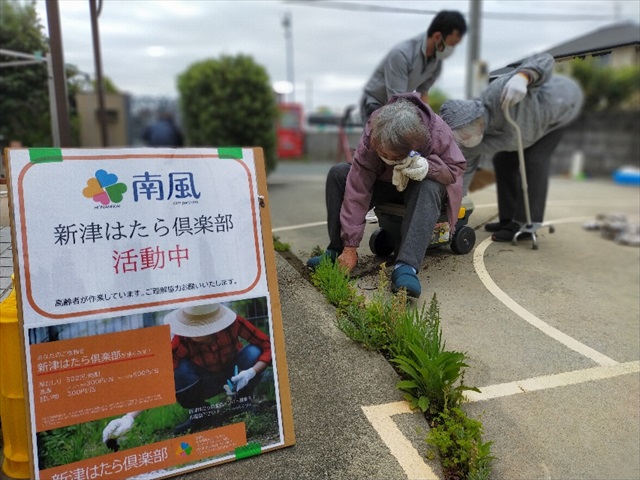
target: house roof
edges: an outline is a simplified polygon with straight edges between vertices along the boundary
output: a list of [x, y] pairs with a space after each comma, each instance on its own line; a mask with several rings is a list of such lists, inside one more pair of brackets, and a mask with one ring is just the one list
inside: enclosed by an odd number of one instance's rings
[[[640, 45], [640, 26], [631, 22], [624, 22], [610, 25], [586, 34], [546, 50], [544, 53], [550, 53], [556, 60], [589, 55], [607, 54], [613, 49], [631, 45]], [[524, 59], [522, 59], [511, 63], [504, 67], [490, 72], [490, 77], [498, 76], [509, 72], [521, 64]]]

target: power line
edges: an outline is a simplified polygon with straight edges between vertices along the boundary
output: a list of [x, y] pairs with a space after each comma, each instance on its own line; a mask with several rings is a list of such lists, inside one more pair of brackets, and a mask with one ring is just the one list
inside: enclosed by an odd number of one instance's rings
[[[340, 10], [360, 11], [386, 13], [434, 15], [440, 11], [435, 10], [415, 9], [383, 6], [361, 3], [355, 3], [339, 1], [309, 0], [284, 0], [285, 3], [304, 6]], [[482, 14], [483, 19], [490, 20], [548, 21], [599, 21], [606, 20], [612, 15], [562, 14], [526, 13], [496, 12], [488, 12], [484, 11]]]
[[434, 15], [438, 13], [438, 11], [432, 10], [416, 9], [398, 8], [359, 3], [353, 3], [338, 1], [308, 0], [285, 0], [285, 3], [307, 6], [323, 8], [343, 10], [362, 11], [366, 11], [392, 13], [419, 14]]

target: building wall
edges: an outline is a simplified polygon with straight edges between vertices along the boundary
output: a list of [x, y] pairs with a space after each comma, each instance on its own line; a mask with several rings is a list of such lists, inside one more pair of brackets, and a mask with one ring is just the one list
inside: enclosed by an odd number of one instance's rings
[[[107, 115], [107, 127], [108, 147], [120, 147], [129, 145], [127, 120], [128, 116], [128, 100], [127, 96], [120, 94], [105, 94], [105, 108]], [[98, 115], [98, 105], [96, 93], [91, 92], [82, 92], [76, 95], [77, 104], [80, 120], [80, 146], [85, 148], [90, 147], [102, 147], [102, 143], [101, 132]]]
[[[320, 131], [307, 131], [305, 138], [305, 152], [308, 159], [320, 161], [343, 161], [345, 160], [339, 140], [339, 136], [337, 128]], [[351, 149], [355, 149], [362, 133], [362, 128], [352, 128], [347, 133], [348, 144]]]
[[636, 45], [631, 45], [629, 46], [621, 47], [616, 49], [612, 51], [611, 58], [610, 66], [615, 68], [624, 67], [631, 65], [638, 65], [640, 62], [640, 46]]
[[552, 167], [554, 175], [571, 171], [572, 157], [579, 151], [584, 155], [584, 173], [588, 176], [596, 177], [609, 176], [619, 167], [626, 166], [640, 167], [640, 111], [634, 111], [584, 113], [573, 123], [568, 126], [561, 142], [552, 157]]

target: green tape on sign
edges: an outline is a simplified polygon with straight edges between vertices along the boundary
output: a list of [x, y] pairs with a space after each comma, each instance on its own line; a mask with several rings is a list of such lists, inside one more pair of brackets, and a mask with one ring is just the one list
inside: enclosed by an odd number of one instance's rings
[[253, 442], [246, 445], [235, 449], [235, 453], [236, 459], [241, 459], [261, 454], [261, 446], [258, 442]]
[[228, 147], [226, 148], [219, 148], [218, 151], [219, 158], [224, 159], [243, 159], [242, 150], [240, 147]]
[[62, 154], [60, 148], [30, 148], [29, 153], [30, 161], [33, 163], [39, 163], [62, 162], [63, 160]]

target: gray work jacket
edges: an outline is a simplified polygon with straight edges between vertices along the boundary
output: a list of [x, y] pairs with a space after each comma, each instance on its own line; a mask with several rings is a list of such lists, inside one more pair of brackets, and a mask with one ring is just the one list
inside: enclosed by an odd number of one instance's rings
[[433, 56], [429, 59], [426, 58], [426, 32], [425, 32], [395, 45], [378, 66], [369, 80], [365, 87], [361, 104], [376, 103], [382, 106], [394, 95], [416, 91], [422, 94], [428, 92], [442, 71], [442, 61]]
[[525, 60], [515, 71], [495, 79], [480, 96], [484, 108], [485, 130], [482, 142], [474, 148], [461, 148], [470, 165], [474, 163], [473, 159], [482, 155], [493, 155], [501, 151], [517, 151], [517, 139], [515, 130], [506, 120], [501, 107], [501, 93], [508, 80], [519, 72], [524, 71], [530, 75], [531, 79], [525, 98], [509, 110], [511, 118], [517, 123], [521, 131], [523, 146], [526, 149], [552, 131], [567, 125], [579, 115], [583, 101], [583, 93], [577, 82], [567, 77], [553, 74], [554, 58], [546, 53], [533, 56]]

